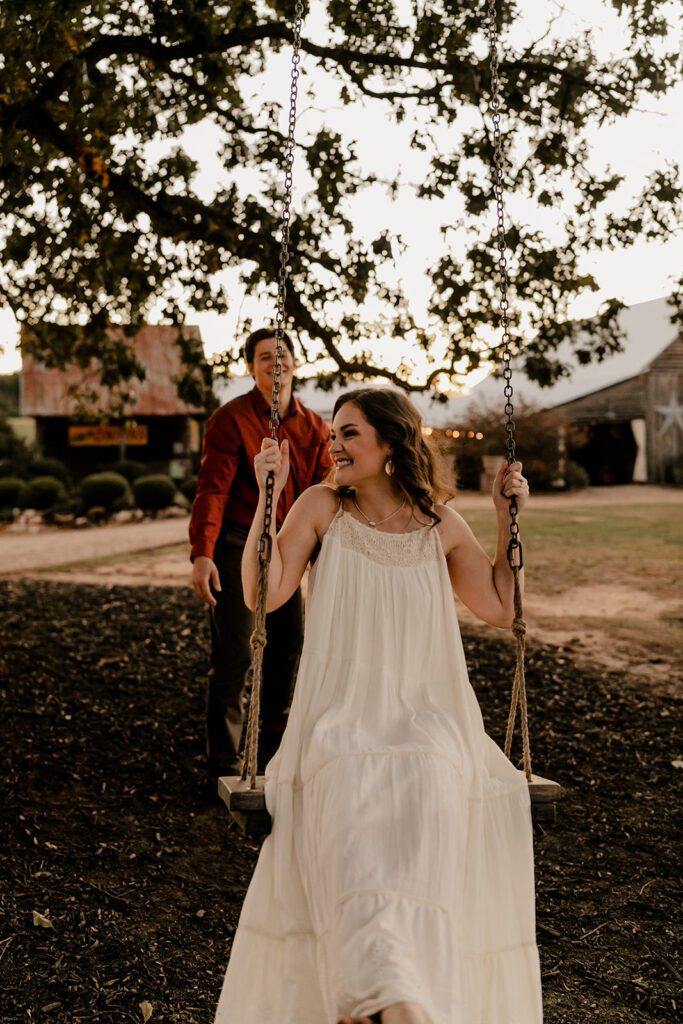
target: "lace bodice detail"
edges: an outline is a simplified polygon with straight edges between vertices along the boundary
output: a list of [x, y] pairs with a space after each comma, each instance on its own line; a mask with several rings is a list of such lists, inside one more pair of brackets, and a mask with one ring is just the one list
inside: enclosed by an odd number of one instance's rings
[[392, 534], [364, 525], [348, 513], [341, 509], [330, 526], [328, 533], [337, 538], [342, 547], [360, 554], [379, 564], [401, 567], [414, 567], [438, 560], [441, 554], [441, 544], [436, 529], [428, 527], [419, 528], [412, 532]]

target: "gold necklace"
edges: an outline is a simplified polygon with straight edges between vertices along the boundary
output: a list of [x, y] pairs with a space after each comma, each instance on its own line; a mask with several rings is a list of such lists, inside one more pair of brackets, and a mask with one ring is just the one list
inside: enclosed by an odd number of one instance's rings
[[404, 496], [402, 503], [388, 516], [381, 520], [375, 521], [369, 519], [358, 505], [354, 498], [352, 498], [352, 502], [357, 510], [366, 521], [369, 527], [374, 528], [384, 523], [399, 513], [404, 507], [406, 503], [406, 497]]

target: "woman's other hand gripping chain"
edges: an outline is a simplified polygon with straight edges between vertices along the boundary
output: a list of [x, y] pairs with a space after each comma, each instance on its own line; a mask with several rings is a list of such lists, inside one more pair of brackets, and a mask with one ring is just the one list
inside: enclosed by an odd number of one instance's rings
[[279, 497], [286, 483], [289, 473], [289, 443], [286, 438], [280, 445], [276, 439], [267, 437], [263, 440], [261, 450], [254, 458], [254, 469], [261, 494], [265, 494], [267, 477], [271, 471], [275, 473], [273, 501], [275, 509]]
[[321, 530], [319, 518], [325, 519], [327, 508], [333, 503], [333, 492], [324, 485], [312, 486], [302, 493], [290, 511], [279, 533], [276, 528], [276, 507], [289, 475], [289, 443], [286, 439], [280, 444], [272, 438], [264, 438], [261, 450], [254, 458], [254, 468], [259, 488], [259, 501], [243, 553], [242, 564], [242, 580], [245, 603], [251, 610], [255, 610], [259, 570], [259, 543], [263, 530], [268, 473], [274, 472], [273, 507], [270, 528], [272, 543], [268, 579], [267, 612], [275, 610], [285, 603], [300, 584], [306, 567], [318, 543]]
[[529, 483], [522, 474], [523, 467], [521, 462], [517, 461], [509, 465], [504, 461], [496, 476], [493, 485], [493, 501], [497, 511], [509, 511], [510, 498], [517, 497], [517, 507], [520, 511], [524, 506], [529, 495]]

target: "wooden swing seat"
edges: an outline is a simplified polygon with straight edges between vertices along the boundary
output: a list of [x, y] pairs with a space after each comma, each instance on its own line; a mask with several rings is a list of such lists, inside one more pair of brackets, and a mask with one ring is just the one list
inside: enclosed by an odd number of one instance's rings
[[[218, 793], [243, 834], [247, 837], [258, 839], [270, 834], [272, 823], [266, 806], [264, 789], [265, 776], [257, 776], [257, 784], [255, 789], [251, 789], [249, 781], [237, 776], [226, 776], [218, 779]], [[533, 774], [529, 786], [533, 824], [547, 824], [556, 822], [557, 812], [557, 803], [563, 794], [562, 788], [558, 783]]]
[[532, 818], [534, 824], [542, 824], [555, 823], [557, 818], [557, 805], [563, 794], [562, 786], [558, 783], [532, 773], [531, 781], [529, 785], [529, 791], [531, 804]]
[[269, 812], [266, 807], [264, 787], [265, 776], [257, 776], [255, 789], [251, 789], [248, 778], [244, 780], [239, 776], [226, 776], [218, 778], [218, 794], [225, 804], [231, 816], [246, 837], [259, 839], [270, 833], [272, 824]]

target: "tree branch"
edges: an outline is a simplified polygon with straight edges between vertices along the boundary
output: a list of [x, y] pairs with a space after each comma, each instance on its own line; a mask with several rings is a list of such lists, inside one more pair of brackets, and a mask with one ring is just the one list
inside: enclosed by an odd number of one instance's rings
[[[228, 248], [231, 253], [241, 259], [255, 262], [273, 281], [277, 280], [279, 261], [279, 246], [272, 236], [257, 235], [220, 211], [190, 196], [165, 196], [168, 207], [157, 196], [152, 197], [123, 175], [108, 167], [108, 190], [136, 211], [146, 213], [158, 229], [172, 235], [182, 232], [187, 241], [199, 241]], [[348, 376], [360, 375], [388, 380], [410, 391], [420, 392], [428, 388], [440, 375], [451, 375], [447, 366], [433, 370], [423, 384], [412, 384], [390, 370], [361, 359], [345, 359], [335, 341], [336, 333], [318, 321], [304, 302], [291, 277], [288, 285], [285, 306], [287, 312], [298, 326], [321, 342], [342, 373]], [[37, 135], [48, 141], [64, 155], [77, 162], [84, 151], [84, 146], [56, 124], [44, 110], [34, 112], [29, 124]], [[28, 118], [24, 117], [21, 123], [29, 128]]]
[[[220, 54], [233, 49], [248, 47], [263, 41], [293, 42], [293, 30], [285, 23], [269, 22], [264, 24], [222, 33], [210, 41], [194, 39], [168, 44], [142, 36], [105, 34], [66, 61], [38, 91], [32, 100], [42, 103], [60, 94], [71, 73], [81, 64], [92, 66], [104, 59], [116, 56], [139, 56], [163, 64], [182, 59], [189, 59], [208, 54]], [[481, 62], [461, 60], [437, 61], [377, 52], [364, 52], [346, 47], [322, 46], [302, 37], [301, 42], [302, 50], [324, 61], [331, 60], [340, 65], [359, 84], [357, 73], [352, 71], [354, 65], [384, 69], [409, 69], [439, 72], [452, 78], [456, 70], [466, 72], [486, 70]], [[585, 77], [549, 62], [517, 59], [500, 62], [500, 70], [503, 74], [508, 70], [524, 70], [538, 77], [553, 73], [580, 84], [599, 95], [617, 96], [613, 90], [607, 90]], [[378, 93], [365, 87], [366, 94], [377, 98], [408, 98], [434, 94], [420, 90], [413, 93]]]

